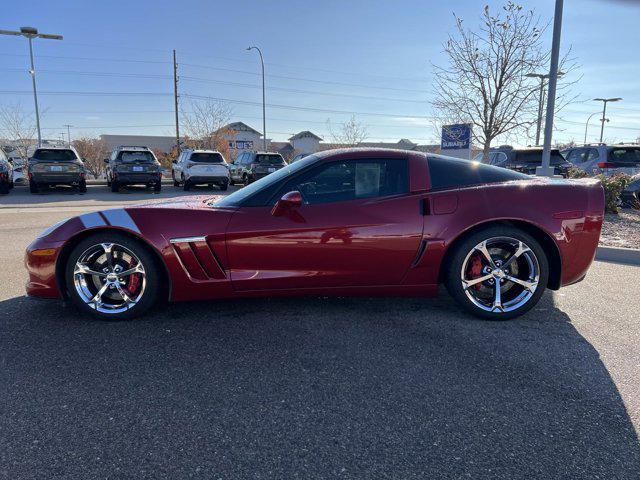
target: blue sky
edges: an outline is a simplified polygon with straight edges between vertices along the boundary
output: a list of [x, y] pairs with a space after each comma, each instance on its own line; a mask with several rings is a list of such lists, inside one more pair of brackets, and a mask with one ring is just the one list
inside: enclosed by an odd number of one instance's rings
[[[42, 123], [45, 138], [59, 138], [65, 124], [73, 125], [72, 136], [93, 136], [101, 133], [172, 134], [173, 113], [171, 50], [176, 48], [180, 67], [180, 93], [232, 100], [233, 117], [261, 130], [260, 68], [257, 53], [244, 51], [249, 44], [257, 44], [264, 50], [267, 73], [267, 101], [268, 137], [281, 140], [300, 130], [312, 130], [330, 141], [326, 121], [336, 126], [354, 114], [367, 126], [370, 139], [392, 140], [407, 138], [422, 143], [438, 140], [430, 120], [431, 62], [442, 63], [441, 45], [454, 25], [452, 10], [470, 25], [476, 25], [485, 2], [497, 9], [503, 2], [413, 0], [409, 1], [223, 1], [185, 0], [181, 2], [120, 0], [106, 2], [62, 1], [9, 2], [3, 8], [0, 29], [17, 29], [23, 25], [36, 26], [41, 32], [64, 34], [64, 41], [36, 40], [35, 49], [41, 108], [46, 110]], [[634, 141], [640, 134], [640, 93], [639, 89], [640, 1], [572, 0], [565, 1], [562, 50], [571, 46], [583, 77], [572, 90], [582, 101], [566, 107], [554, 139], [583, 141], [586, 117], [601, 108], [589, 98], [621, 96], [625, 101], [611, 105], [605, 138], [611, 141]], [[0, 36], [0, 104], [22, 103], [25, 109], [32, 109], [25, 38]], [[544, 20], [551, 20], [554, 0], [521, 1], [523, 6], [535, 9]], [[588, 140], [597, 141], [598, 123], [594, 116]], [[95, 92], [86, 96], [77, 92]]]

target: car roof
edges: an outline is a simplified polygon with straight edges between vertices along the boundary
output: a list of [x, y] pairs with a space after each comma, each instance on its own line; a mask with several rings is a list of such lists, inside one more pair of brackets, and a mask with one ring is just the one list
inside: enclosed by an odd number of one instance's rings
[[198, 153], [216, 153], [221, 154], [220, 152], [216, 150], [200, 149], [184, 149], [183, 152]]

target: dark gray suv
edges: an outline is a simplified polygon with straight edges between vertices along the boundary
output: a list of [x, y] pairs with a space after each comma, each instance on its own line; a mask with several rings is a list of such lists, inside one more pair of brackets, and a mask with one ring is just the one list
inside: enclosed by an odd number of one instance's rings
[[106, 173], [107, 183], [112, 192], [118, 192], [121, 186], [139, 184], [149, 186], [153, 186], [155, 192], [161, 192], [162, 173], [161, 166], [151, 149], [145, 146], [121, 146], [113, 150], [110, 157], [104, 160], [107, 165]]
[[[542, 147], [530, 147], [516, 148], [509, 146], [503, 146], [490, 149], [489, 153], [488, 164], [509, 169], [531, 175], [536, 175], [536, 168], [542, 164]], [[562, 156], [558, 149], [551, 149], [550, 165], [554, 168], [554, 174], [566, 177], [569, 169], [572, 165]], [[475, 157], [475, 161], [482, 161], [482, 152]]]
[[76, 187], [80, 193], [86, 193], [86, 172], [83, 162], [73, 147], [40, 147], [35, 150], [28, 160], [28, 170], [30, 193], [38, 193], [41, 188], [56, 185], [68, 185]]

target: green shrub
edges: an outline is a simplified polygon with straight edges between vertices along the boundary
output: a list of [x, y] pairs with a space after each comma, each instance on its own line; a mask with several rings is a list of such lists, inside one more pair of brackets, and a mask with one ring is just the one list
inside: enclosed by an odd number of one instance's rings
[[608, 177], [602, 174], [592, 176], [580, 169], [572, 166], [568, 171], [568, 178], [597, 178], [601, 183], [604, 189], [605, 197], [605, 212], [617, 214], [620, 201], [620, 195], [631, 180], [631, 176], [624, 173], [616, 173]]

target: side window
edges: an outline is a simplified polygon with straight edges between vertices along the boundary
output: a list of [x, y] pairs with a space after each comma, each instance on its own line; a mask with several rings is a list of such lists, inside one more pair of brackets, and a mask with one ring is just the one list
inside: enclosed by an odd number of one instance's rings
[[568, 154], [566, 158], [567, 160], [568, 161], [574, 164], [580, 163], [582, 161], [581, 150], [579, 149], [572, 149]]
[[586, 160], [589, 161], [597, 160], [599, 157], [599, 153], [597, 149], [590, 149]]
[[501, 165], [505, 163], [507, 159], [506, 153], [502, 152], [495, 152], [491, 154], [489, 164], [492, 165]]
[[396, 195], [408, 192], [408, 168], [406, 159], [360, 159], [334, 162], [322, 165], [288, 182], [282, 190], [281, 194], [295, 190], [300, 191], [306, 203], [311, 205], [315, 204], [346, 201], [358, 199]]

